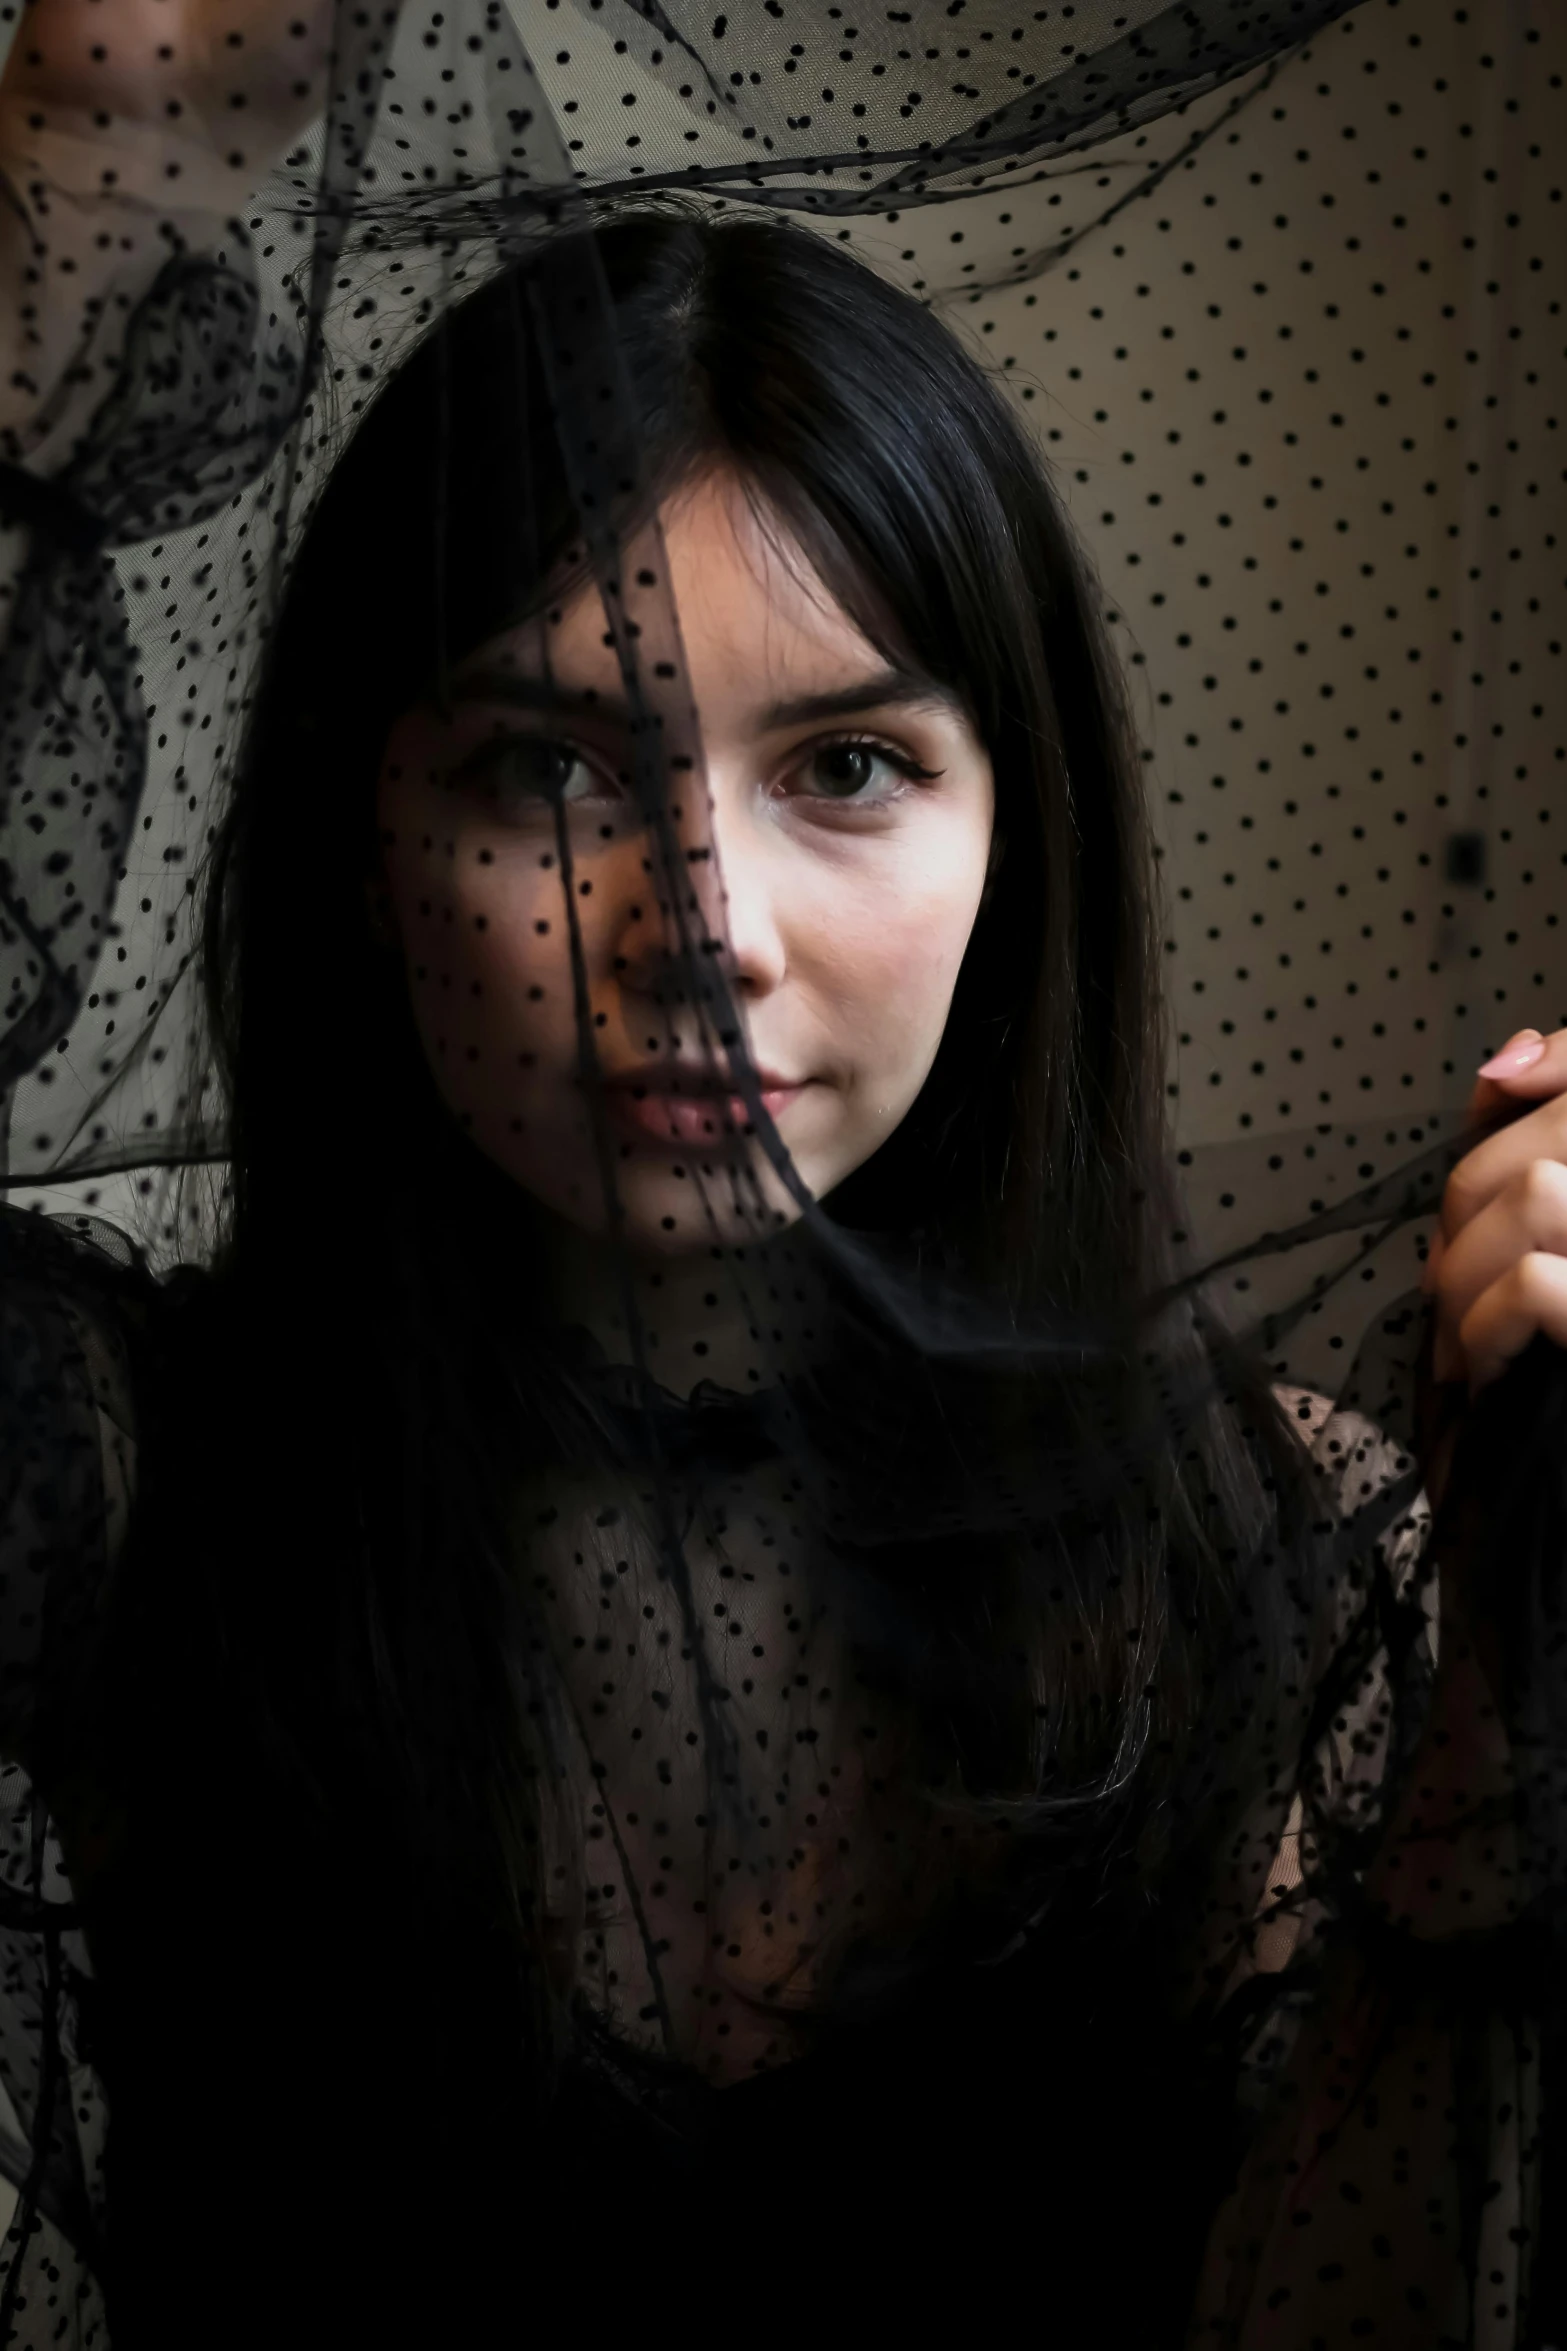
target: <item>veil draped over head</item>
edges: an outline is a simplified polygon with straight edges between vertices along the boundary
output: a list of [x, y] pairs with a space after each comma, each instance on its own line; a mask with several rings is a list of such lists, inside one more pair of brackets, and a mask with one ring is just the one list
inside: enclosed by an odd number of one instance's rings
[[[908, 1], [717, 0], [302, 0], [296, 20], [242, 0], [53, 0], [7, 16], [5, 302], [18, 320], [0, 476], [0, 1633], [0, 2183], [10, 2182], [0, 2339], [26, 2344], [467, 2338], [534, 2312], [661, 2313], [699, 2277], [726, 2325], [761, 2307], [911, 2320], [959, 2289], [1105, 2341], [1543, 2346], [1567, 2338], [1563, 1890], [1567, 1890], [1566, 1392], [1542, 1344], [1451, 1428], [1427, 1360], [1413, 1246], [1467, 1137], [1457, 1108], [1310, 1122], [1304, 1089], [1238, 1196], [1170, 1146], [1143, 764], [1100, 593], [1031, 454], [1034, 419], [927, 314], [932, 301], [1094, 282], [1110, 237], [1236, 122], [1283, 153], [1285, 78], [1378, 10], [1319, 0]], [[672, 552], [671, 498], [716, 469], [739, 479], [768, 548], [798, 553], [890, 669], [943, 687], [993, 761], [996, 840], [942, 1046], [898, 1131], [819, 1199], [755, 1048]], [[384, 774], [446, 777], [482, 650], [509, 647], [491, 704], [543, 705], [586, 596], [614, 710], [617, 811], [595, 829], [532, 740], [525, 879], [551, 976], [531, 990], [579, 1105], [580, 1166], [538, 1120], [533, 1035], [485, 1026], [500, 816], [388, 819]], [[667, 1263], [632, 1245], [643, 1195], [593, 955], [594, 886], [636, 874], [638, 1050], [680, 1064], [684, 1153], [660, 1159]], [[991, 256], [909, 296], [854, 256], [937, 251], [940, 206]], [[1340, 1021], [1445, 1020], [1447, 983], [1410, 960]], [[128, 97], [127, 47], [168, 11], [170, 101]], [[387, 939], [376, 853], [407, 854], [408, 969]], [[1224, 785], [1226, 824], [1274, 821], [1267, 760]], [[1314, 1342], [1361, 1300], [1379, 1309], [1338, 1374]], [[1443, 826], [1455, 889], [1483, 836]]]

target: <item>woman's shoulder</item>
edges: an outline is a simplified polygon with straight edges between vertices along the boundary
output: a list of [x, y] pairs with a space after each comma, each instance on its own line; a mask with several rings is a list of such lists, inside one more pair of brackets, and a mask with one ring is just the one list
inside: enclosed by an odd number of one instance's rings
[[53, 1216], [0, 1204], [0, 1530], [4, 1527], [31, 1472], [49, 1463], [57, 1476], [72, 1446], [95, 1450], [108, 1424], [133, 1442], [135, 1422], [131, 1360], [134, 1337], [153, 1315], [160, 1288], [143, 1254], [118, 1228], [91, 1216]]
[[[56, 1215], [0, 1202], [0, 1314], [16, 1335], [23, 1325], [36, 1329], [88, 1321], [108, 1328], [121, 1323], [156, 1293], [158, 1285], [140, 1248], [116, 1226], [90, 1214]], [[15, 1363], [0, 1356], [0, 1380], [15, 1386]]]

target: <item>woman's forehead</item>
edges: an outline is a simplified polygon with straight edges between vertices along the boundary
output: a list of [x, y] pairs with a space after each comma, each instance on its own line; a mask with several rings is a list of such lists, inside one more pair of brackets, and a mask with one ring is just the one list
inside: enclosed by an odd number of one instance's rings
[[[890, 675], [888, 661], [838, 602], [782, 519], [763, 507], [731, 473], [714, 471], [681, 489], [660, 507], [657, 527], [625, 551], [625, 568], [639, 577], [645, 602], [637, 643], [677, 632], [684, 673], [700, 707], [763, 721], [782, 707]], [[621, 700], [626, 683], [605, 597], [596, 579], [580, 580], [560, 601], [493, 638], [463, 665], [463, 669], [546, 675], [576, 692], [599, 692], [607, 702]], [[642, 682], [656, 691], [660, 664], [643, 662], [654, 674]]]

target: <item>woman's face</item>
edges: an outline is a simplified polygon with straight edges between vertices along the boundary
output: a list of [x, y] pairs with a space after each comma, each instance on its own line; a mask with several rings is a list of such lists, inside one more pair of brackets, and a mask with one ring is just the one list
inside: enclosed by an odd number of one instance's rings
[[[625, 1243], [649, 1257], [757, 1237], [798, 1212], [763, 1156], [715, 1037], [699, 974], [717, 960], [739, 1013], [766, 1107], [804, 1185], [822, 1197], [870, 1157], [909, 1111], [933, 1063], [984, 887], [994, 819], [991, 764], [971, 722], [948, 688], [890, 669], [790, 546], [762, 528], [734, 480], [714, 473], [672, 499], [660, 518], [685, 678], [644, 626], [639, 667], [666, 748], [694, 747], [686, 683], [700, 713], [701, 773], [675, 769], [670, 796], [695, 957], [678, 953], [669, 884], [635, 800], [631, 715], [597, 587], [480, 647], [453, 676], [447, 714], [414, 707], [391, 730], [378, 792], [386, 904], [405, 960], [417, 1032], [444, 1099], [484, 1152], [546, 1208], [591, 1235], [609, 1226], [594, 1120], [609, 1148]], [[555, 809], [563, 804], [581, 961], [574, 974]], [[582, 1071], [578, 989], [591, 1027], [596, 1080]]]

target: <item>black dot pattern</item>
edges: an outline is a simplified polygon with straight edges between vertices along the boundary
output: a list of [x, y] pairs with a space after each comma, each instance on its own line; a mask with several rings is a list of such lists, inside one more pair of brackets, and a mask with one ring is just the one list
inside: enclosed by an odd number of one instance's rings
[[[1521, 1027], [1567, 1028], [1561, 659], [1562, 25], [1539, 8], [1081, 0], [1079, 5], [563, 0], [220, 0], [184, 11], [0, 5], [0, 313], [0, 1663], [0, 2342], [224, 2340], [241, 2286], [259, 2339], [497, 2339], [537, 2310], [516, 2216], [607, 2324], [646, 2318], [677, 2247], [727, 2315], [783, 2257], [802, 2322], [819, 2324], [874, 2249], [883, 2324], [985, 2308], [973, 2248], [1012, 2245], [1104, 2342], [1497, 2347], [1565, 2341], [1562, 1889], [1567, 1866], [1566, 1389], [1544, 1339], [1475, 1400], [1441, 1374], [1420, 1282], [1480, 1061]], [[313, 2274], [277, 2259], [279, 2194]]]

